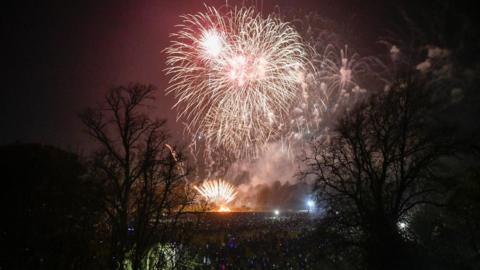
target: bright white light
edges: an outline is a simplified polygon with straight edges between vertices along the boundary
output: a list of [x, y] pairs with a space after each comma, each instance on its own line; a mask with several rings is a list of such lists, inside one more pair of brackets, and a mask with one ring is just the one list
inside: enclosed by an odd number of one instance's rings
[[399, 228], [403, 230], [404, 229], [408, 227], [406, 226], [408, 226], [406, 222], [399, 222], [398, 225]]
[[228, 207], [222, 205], [218, 210], [217, 208], [217, 212], [231, 212], [231, 209]]
[[281, 212], [277, 209], [275, 210], [274, 211], [275, 216], [278, 216], [280, 213]]
[[204, 49], [208, 56], [214, 57], [218, 57], [222, 51], [223, 47], [223, 44], [222, 39], [217, 31], [213, 30], [210, 30], [203, 33], [202, 37], [200, 42], [203, 49]]
[[313, 208], [315, 206], [315, 202], [313, 200], [309, 200], [307, 201], [307, 205], [309, 208]]
[[200, 186], [194, 186], [195, 189], [206, 199], [210, 202], [214, 203], [218, 206], [225, 206], [233, 200], [235, 199], [237, 192], [235, 186], [226, 181], [222, 179], [210, 179], [212, 180], [207, 180], [203, 182]]

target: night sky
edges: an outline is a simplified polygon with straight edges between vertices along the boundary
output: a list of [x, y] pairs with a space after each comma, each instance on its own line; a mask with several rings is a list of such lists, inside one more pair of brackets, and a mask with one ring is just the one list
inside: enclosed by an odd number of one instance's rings
[[[163, 91], [167, 85], [167, 79], [163, 72], [165, 57], [162, 51], [169, 43], [169, 33], [173, 32], [181, 14], [203, 11], [203, 1], [189, 0], [171, 1], [22, 1], [5, 8], [3, 12], [4, 50], [6, 57], [4, 75], [7, 83], [0, 92], [0, 144], [16, 142], [38, 142], [75, 150], [88, 148], [88, 138], [83, 132], [77, 114], [87, 107], [101, 101], [106, 90], [110, 87], [135, 82], [150, 83], [158, 87], [157, 107], [152, 109], [159, 117], [168, 119], [171, 132], [181, 134], [180, 124], [176, 122], [175, 112], [170, 110], [173, 104], [173, 96], [165, 96]], [[390, 5], [380, 5], [374, 1], [285, 1], [263, 1], [263, 10], [268, 11], [278, 4], [282, 10], [294, 9], [313, 10], [341, 22], [359, 21], [362, 26], [361, 38], [371, 43], [382, 30], [382, 21]], [[204, 1], [220, 7], [225, 1]], [[229, 1], [230, 4], [243, 1]]]

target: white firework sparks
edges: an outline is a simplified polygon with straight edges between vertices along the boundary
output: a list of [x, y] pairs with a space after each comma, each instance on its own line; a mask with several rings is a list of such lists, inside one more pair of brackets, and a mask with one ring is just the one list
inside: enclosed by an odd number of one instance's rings
[[189, 123], [189, 128], [196, 134], [202, 134], [208, 143], [226, 149], [236, 157], [255, 156], [265, 143], [274, 138], [278, 138], [278, 134], [292, 104], [301, 89], [301, 74], [311, 67], [306, 47], [297, 31], [289, 24], [272, 15], [263, 18], [254, 8], [231, 9], [222, 14], [215, 8], [206, 6], [206, 12], [183, 16], [183, 21], [178, 32], [172, 35], [174, 41], [166, 50], [167, 56], [167, 74], [171, 75], [170, 86], [168, 92], [174, 94], [177, 100], [176, 106], [180, 111], [178, 118], [185, 118]]
[[213, 180], [209, 180], [205, 181], [198, 187], [195, 186], [195, 189], [207, 200], [221, 207], [224, 206], [234, 200], [237, 194], [236, 188], [231, 184], [222, 179], [217, 179]]
[[287, 152], [293, 156], [297, 155], [293, 151], [299, 146], [301, 150], [312, 138], [320, 136], [329, 136], [331, 127], [334, 125], [339, 113], [343, 112], [362, 98], [367, 90], [361, 87], [357, 81], [357, 76], [361, 75], [367, 72], [369, 68], [369, 58], [363, 58], [356, 54], [349, 54], [347, 45], [342, 49], [338, 49], [332, 45], [328, 45], [322, 54], [318, 54], [316, 59], [317, 67], [315, 72], [310, 73], [305, 76], [302, 86], [302, 97], [292, 109], [282, 142], [286, 144]]

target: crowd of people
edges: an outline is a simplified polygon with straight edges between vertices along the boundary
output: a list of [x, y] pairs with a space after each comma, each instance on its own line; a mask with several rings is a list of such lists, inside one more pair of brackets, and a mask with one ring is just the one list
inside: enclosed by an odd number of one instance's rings
[[313, 215], [306, 213], [296, 213], [292, 212], [279, 214], [264, 212], [266, 213], [210, 213], [201, 220], [198, 233], [191, 242], [191, 250], [200, 259], [201, 269], [312, 269], [311, 260], [311, 255], [305, 245], [310, 241], [303, 241], [313, 232]]

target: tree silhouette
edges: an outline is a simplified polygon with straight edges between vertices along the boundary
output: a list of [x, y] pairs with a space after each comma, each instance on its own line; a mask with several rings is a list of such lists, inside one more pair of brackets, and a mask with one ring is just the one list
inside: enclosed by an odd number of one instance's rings
[[154, 87], [148, 85], [134, 84], [127, 87], [112, 88], [106, 96], [104, 104], [94, 109], [90, 108], [80, 115], [88, 133], [99, 143], [100, 147], [94, 156], [92, 173], [103, 180], [107, 216], [107, 230], [110, 236], [110, 269], [124, 269], [127, 265], [139, 270], [148, 251], [160, 242], [167, 241], [179, 216], [193, 200], [193, 193], [185, 181], [187, 171], [183, 164], [183, 156], [167, 144], [168, 136], [164, 127], [165, 121], [151, 118], [143, 111], [147, 102], [153, 100]]
[[304, 167], [300, 176], [305, 179], [313, 179], [320, 200], [324, 200], [327, 205], [326, 214], [329, 220], [335, 221], [334, 226], [351, 242], [362, 247], [365, 252], [366, 261], [370, 269], [394, 269], [409, 265], [404, 242], [409, 216], [425, 204], [441, 204], [436, 198], [440, 191], [434, 183], [434, 168], [440, 158], [451, 150], [451, 140], [445, 131], [437, 130], [434, 126], [433, 108], [435, 102], [419, 82], [408, 79], [400, 81], [393, 85], [389, 91], [374, 94], [343, 115], [332, 134], [319, 136], [311, 143], [311, 148], [303, 157]]

